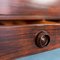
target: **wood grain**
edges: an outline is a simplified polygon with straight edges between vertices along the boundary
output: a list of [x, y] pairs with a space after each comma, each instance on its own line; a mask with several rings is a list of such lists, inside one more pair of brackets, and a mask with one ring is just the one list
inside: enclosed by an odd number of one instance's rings
[[[0, 0], [0, 21], [2, 19], [2, 20], [16, 20], [17, 18], [18, 20], [29, 20], [29, 19], [33, 19], [34, 20], [34, 19], [43, 19], [44, 17], [45, 19], [57, 19], [58, 18], [59, 19], [60, 18], [60, 0], [45, 0], [45, 2], [44, 1], [42, 3], [41, 0], [40, 0], [40, 3], [39, 3], [39, 0], [35, 0], [35, 1], [34, 0]], [[47, 2], [49, 2], [47, 3]], [[48, 4], [48, 3], [50, 3]]]
[[[1, 20], [0, 21], [0, 26], [14, 26], [23, 25], [36, 24], [59, 24], [60, 22], [58, 20], [54, 21], [51, 21], [43, 19], [44, 20], [27, 20], [29, 21], [25, 20], [21, 21], [23, 20], [16, 20], [12, 21], [14, 20], [8, 20], [10, 21], [4, 20], [5, 21]], [[57, 21], [57, 22], [56, 23], [56, 21]]]
[[[26, 25], [22, 26], [24, 25], [20, 26], [0, 26], [0, 60], [13, 60], [19, 57], [21, 57], [34, 54], [37, 53], [41, 53], [45, 51], [52, 50], [53, 49], [60, 48], [60, 25], [51, 25], [47, 24], [49, 25], [43, 24], [45, 25], [41, 24], [42, 25], [37, 24], [35, 25], [27, 25], [29, 26]], [[50, 41], [49, 45], [43, 48], [38, 48], [35, 44], [35, 38], [37, 33], [41, 31], [43, 31], [43, 30], [48, 32], [48, 33], [50, 37]]]

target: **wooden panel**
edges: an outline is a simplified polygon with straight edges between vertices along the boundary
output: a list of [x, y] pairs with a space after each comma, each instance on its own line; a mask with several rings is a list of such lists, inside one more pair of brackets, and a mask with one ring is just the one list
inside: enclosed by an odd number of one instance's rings
[[0, 21], [1, 19], [4, 20], [10, 20], [8, 19], [13, 20], [11, 19], [16, 20], [16, 19], [20, 20], [20, 19], [25, 20], [34, 19], [32, 20], [36, 19], [40, 19], [44, 18], [49, 19], [50, 18], [51, 19], [56, 18], [54, 19], [59, 18], [60, 18], [60, 0], [0, 0]]
[[[41, 25], [37, 24], [39, 25], [30, 25], [26, 26], [28, 25], [22, 26], [0, 26], [0, 60], [14, 60], [16, 58], [29, 55], [37, 53], [39, 53], [50, 50], [55, 49], [60, 47], [60, 25]], [[40, 48], [35, 45], [35, 38], [37, 33], [41, 31], [43, 31], [43, 30], [48, 32], [48, 33], [50, 37], [50, 41], [49, 45], [43, 48]]]

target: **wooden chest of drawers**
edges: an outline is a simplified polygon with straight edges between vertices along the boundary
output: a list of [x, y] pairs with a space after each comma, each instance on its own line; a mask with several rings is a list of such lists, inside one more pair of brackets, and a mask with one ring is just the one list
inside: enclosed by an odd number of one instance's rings
[[[56, 22], [52, 23], [54, 22], [50, 22], [46, 21], [45, 23], [45, 19], [57, 19], [55, 20], [60, 19], [60, 1], [58, 0], [43, 0], [45, 1], [41, 0], [0, 0], [0, 60], [14, 60], [16, 58], [25, 56], [30, 55], [37, 53], [39, 53], [50, 50], [55, 49], [60, 47], [60, 24], [57, 24]], [[36, 21], [39, 20], [38, 22]]]

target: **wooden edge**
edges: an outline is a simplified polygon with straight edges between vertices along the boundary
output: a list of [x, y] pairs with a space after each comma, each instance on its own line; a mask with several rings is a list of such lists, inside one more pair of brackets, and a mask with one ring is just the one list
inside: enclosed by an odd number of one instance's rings
[[33, 15], [29, 16], [28, 15], [26, 16], [18, 16], [20, 15], [16, 16], [16, 15], [14, 16], [10, 16], [6, 15], [7, 16], [3, 15], [1, 17], [0, 15], [0, 20], [34, 20], [39, 19], [37, 20], [46, 19], [56, 19], [54, 20], [59, 19], [60, 19], [60, 16], [43, 16], [35, 15], [31, 16]]

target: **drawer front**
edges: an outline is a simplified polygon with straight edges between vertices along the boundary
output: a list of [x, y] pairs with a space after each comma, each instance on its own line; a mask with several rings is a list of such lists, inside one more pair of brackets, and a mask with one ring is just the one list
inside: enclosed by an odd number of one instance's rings
[[21, 57], [34, 54], [37, 53], [39, 53], [54, 49], [59, 48], [60, 46], [60, 25], [48, 25], [50, 24], [46, 25], [44, 25], [40, 24], [42, 25], [37, 24], [35, 25], [30, 25], [26, 26], [28, 25], [22, 26], [0, 26], [0, 59], [3, 60], [11, 60], [15, 58]]
[[12, 20], [16, 19], [14, 20], [19, 19], [17, 20], [21, 19], [24, 20], [22, 19], [26, 20], [27, 18], [27, 20], [32, 19], [36, 19], [47, 18], [45, 19], [50, 18], [50, 19], [53, 18], [60, 18], [60, 1], [58, 0], [0, 0], [0, 20], [11, 20], [12, 18]]

